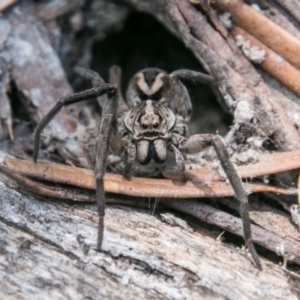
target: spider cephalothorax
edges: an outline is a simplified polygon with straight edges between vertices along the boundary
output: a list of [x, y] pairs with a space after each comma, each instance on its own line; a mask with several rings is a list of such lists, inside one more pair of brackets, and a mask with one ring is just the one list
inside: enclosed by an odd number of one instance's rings
[[124, 118], [124, 124], [130, 136], [130, 139], [135, 143], [138, 163], [147, 164], [153, 158], [157, 163], [161, 163], [165, 162], [167, 154], [167, 144], [175, 124], [176, 119], [174, 113], [169, 108], [165, 107], [159, 103], [151, 100], [147, 100], [137, 104], [134, 108], [127, 112]]
[[34, 158], [36, 162], [39, 149], [40, 133], [62, 107], [85, 100], [92, 97], [107, 96], [99, 101], [102, 107], [102, 115], [99, 128], [95, 168], [96, 184], [96, 194], [99, 218], [97, 249], [100, 251], [103, 238], [105, 205], [105, 193], [103, 183], [103, 179], [106, 169], [106, 164], [109, 148], [123, 159], [124, 163], [123, 176], [130, 180], [132, 175], [133, 163], [137, 162], [141, 165], [146, 165], [152, 160], [157, 163], [165, 163], [169, 150], [173, 151], [175, 159], [173, 170], [164, 173], [164, 175], [176, 176], [180, 180], [186, 180], [184, 160], [181, 152], [190, 153], [198, 152], [208, 146], [213, 146], [223, 168], [240, 204], [240, 212], [243, 223], [244, 237], [255, 264], [258, 268], [262, 268], [251, 238], [251, 230], [248, 209], [248, 198], [242, 182], [230, 160], [228, 152], [221, 138], [217, 135], [206, 134], [200, 135], [193, 135], [186, 140], [185, 136], [187, 124], [191, 118], [192, 106], [187, 90], [179, 79], [187, 79], [211, 84], [215, 82], [211, 76], [188, 70], [179, 70], [169, 74], [162, 70], [155, 68], [147, 68], [135, 74], [129, 83], [125, 103], [120, 92], [120, 68], [112, 67], [110, 84], [106, 84], [97, 73], [77, 67], [77, 72], [93, 81], [95, 87], [89, 90], [68, 96], [60, 100], [56, 105], [44, 118], [35, 130]]

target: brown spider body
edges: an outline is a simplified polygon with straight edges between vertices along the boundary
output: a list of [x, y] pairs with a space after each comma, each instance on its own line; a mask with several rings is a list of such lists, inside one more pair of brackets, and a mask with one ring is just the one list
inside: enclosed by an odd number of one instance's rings
[[133, 165], [137, 162], [141, 165], [148, 165], [151, 161], [162, 165], [168, 157], [168, 151], [173, 151], [175, 159], [175, 164], [169, 177], [175, 175], [178, 180], [187, 180], [183, 156], [181, 152], [190, 153], [198, 152], [208, 146], [213, 146], [223, 168], [240, 204], [240, 212], [243, 223], [244, 237], [256, 267], [261, 268], [260, 262], [251, 239], [251, 230], [249, 217], [247, 192], [230, 159], [227, 149], [219, 136], [210, 134], [193, 135], [186, 140], [186, 128], [192, 114], [192, 106], [187, 90], [179, 79], [185, 79], [199, 81], [210, 84], [214, 83], [214, 79], [210, 76], [201, 73], [188, 70], [179, 70], [169, 74], [162, 70], [155, 68], [147, 68], [135, 74], [129, 83], [126, 95], [126, 103], [124, 102], [119, 88], [120, 82], [120, 70], [116, 67], [111, 68], [115, 73], [115, 80], [111, 80], [111, 84], [106, 84], [97, 73], [77, 68], [77, 72], [93, 81], [95, 88], [68, 96], [60, 100], [54, 108], [48, 113], [35, 130], [34, 160], [36, 161], [39, 149], [40, 134], [43, 129], [59, 111], [62, 107], [94, 97], [107, 96], [99, 100], [102, 107], [102, 115], [100, 124], [95, 166], [96, 184], [96, 194], [99, 218], [98, 237], [97, 249], [100, 251], [103, 238], [105, 206], [105, 193], [103, 183], [103, 178], [110, 149], [122, 158], [124, 162], [123, 176], [130, 180], [133, 173]]

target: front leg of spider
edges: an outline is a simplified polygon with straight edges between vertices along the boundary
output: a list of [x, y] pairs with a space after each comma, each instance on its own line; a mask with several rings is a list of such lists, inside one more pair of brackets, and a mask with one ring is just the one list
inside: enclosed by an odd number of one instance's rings
[[169, 76], [171, 88], [174, 99], [176, 105], [177, 113], [184, 118], [185, 122], [189, 122], [192, 114], [192, 104], [188, 93], [185, 87], [181, 82], [180, 79], [189, 80], [199, 82], [206, 84], [214, 84], [215, 80], [212, 76], [198, 72], [190, 70], [185, 69], [181, 69], [171, 73]]
[[38, 156], [40, 144], [40, 135], [43, 130], [63, 107], [73, 104], [81, 102], [95, 97], [98, 97], [115, 90], [114, 86], [110, 84], [102, 84], [91, 89], [69, 95], [59, 100], [53, 108], [49, 112], [41, 121], [35, 129], [34, 132], [34, 140], [33, 159], [36, 163]]
[[96, 186], [96, 197], [98, 213], [99, 220], [98, 221], [98, 231], [97, 246], [97, 250], [100, 251], [103, 239], [104, 224], [105, 206], [105, 192], [104, 188], [103, 179], [106, 169], [106, 165], [107, 157], [109, 149], [109, 143], [111, 135], [115, 122], [118, 100], [118, 94], [117, 89], [110, 91], [107, 95], [102, 109], [103, 111], [101, 119], [99, 128], [97, 146], [95, 166]]
[[240, 213], [243, 224], [243, 230], [245, 242], [248, 248], [254, 262], [257, 268], [261, 270], [262, 269], [260, 261], [257, 253], [254, 246], [251, 236], [251, 227], [249, 215], [248, 198], [247, 193], [244, 187], [243, 183], [230, 159], [229, 154], [222, 140], [218, 135], [204, 134], [200, 134], [198, 135], [193, 135], [182, 145], [180, 149], [186, 153], [189, 154], [200, 152], [200, 151], [209, 146], [213, 146], [215, 150], [220, 161], [222, 167], [225, 172], [230, 183], [235, 193], [236, 197], [239, 202], [240, 209]]
[[103, 238], [104, 219], [105, 195], [103, 184], [103, 178], [106, 166], [106, 160], [109, 144], [109, 140], [116, 113], [117, 107], [118, 92], [115, 86], [110, 84], [101, 84], [91, 89], [64, 97], [58, 102], [42, 120], [38, 126], [34, 129], [34, 145], [33, 158], [35, 163], [38, 157], [40, 141], [40, 136], [42, 131], [55, 116], [59, 112], [62, 107], [83, 101], [92, 98], [101, 96], [107, 94], [103, 107], [103, 111], [99, 129], [99, 135], [97, 145], [97, 153], [95, 169], [96, 181], [96, 196], [99, 219], [97, 249], [101, 251], [101, 246]]
[[[227, 176], [229, 181], [233, 188], [240, 205], [240, 213], [243, 224], [244, 239], [255, 264], [259, 270], [261, 269], [261, 265], [251, 237], [251, 227], [248, 209], [248, 197], [241, 179], [237, 173], [232, 162], [231, 161], [227, 149], [219, 136], [217, 135], [203, 134], [205, 135], [192, 135], [187, 141], [184, 139], [178, 140], [179, 150], [183, 151], [186, 153], [195, 153], [199, 152], [209, 145], [214, 147], [221, 164]], [[177, 133], [177, 137], [181, 135], [185, 135], [183, 131], [179, 129], [189, 122], [192, 111], [192, 105], [188, 93], [180, 81], [180, 79], [184, 79], [197, 81], [208, 84], [215, 84], [215, 79], [209, 75], [189, 70], [183, 69], [174, 72], [169, 75], [172, 93], [176, 106], [177, 113], [183, 118], [183, 126], [178, 125]]]

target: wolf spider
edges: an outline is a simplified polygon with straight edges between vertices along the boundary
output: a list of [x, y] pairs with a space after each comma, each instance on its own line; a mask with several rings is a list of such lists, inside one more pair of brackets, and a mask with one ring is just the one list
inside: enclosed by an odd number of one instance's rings
[[129, 84], [126, 94], [126, 103], [122, 97], [119, 87], [120, 83], [120, 69], [115, 66], [110, 69], [112, 76], [109, 84], [104, 82], [102, 78], [95, 72], [78, 67], [74, 70], [85, 78], [92, 80], [94, 87], [85, 91], [69, 95], [61, 99], [43, 119], [34, 131], [34, 163], [38, 156], [41, 132], [62, 107], [89, 99], [93, 97], [98, 97], [102, 107], [102, 114], [99, 128], [95, 164], [96, 188], [96, 196], [99, 219], [97, 247], [100, 251], [103, 238], [105, 206], [105, 193], [103, 183], [103, 179], [106, 169], [106, 162], [109, 150], [123, 158], [124, 163], [123, 176], [129, 180], [132, 176], [133, 163], [136, 162], [141, 165], [146, 165], [151, 161], [160, 164], [166, 161], [168, 154], [168, 150], [173, 152], [176, 164], [172, 174], [177, 174], [177, 178], [183, 181], [186, 180], [184, 159], [181, 152], [190, 154], [198, 152], [209, 146], [213, 146], [223, 168], [239, 202], [245, 242], [251, 254], [256, 267], [261, 268], [261, 264], [251, 238], [251, 228], [248, 210], [248, 198], [243, 183], [237, 173], [222, 140], [218, 135], [206, 134], [195, 134], [186, 139], [186, 129], [192, 113], [192, 106], [187, 90], [179, 79], [184, 79], [198, 81], [208, 84], [214, 83], [214, 78], [201, 73], [183, 69], [169, 74], [162, 70], [155, 68], [147, 68], [134, 75]]

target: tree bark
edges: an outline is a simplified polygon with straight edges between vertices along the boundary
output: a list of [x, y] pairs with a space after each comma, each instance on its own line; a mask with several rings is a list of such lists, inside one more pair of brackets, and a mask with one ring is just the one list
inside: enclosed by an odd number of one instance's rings
[[155, 216], [144, 210], [135, 210], [117, 206], [107, 208], [105, 222], [106, 227], [102, 252], [95, 252], [97, 213], [94, 205], [84, 204], [59, 203], [54, 200], [41, 198], [18, 190], [18, 186], [1, 174], [0, 181], [1, 204], [0, 221], [1, 233], [0, 288], [1, 298], [6, 299], [41, 299], [56, 298], [65, 299], [69, 298], [76, 299], [90, 298], [95, 299], [111, 298], [116, 299], [133, 298], [155, 299], [257, 299], [257, 295], [264, 299], [298, 299], [300, 295], [298, 284], [298, 276], [267, 261], [263, 261], [263, 271], [260, 272], [253, 267], [243, 250], [217, 240], [217, 234], [212, 234], [202, 229], [194, 230], [182, 220], [170, 214]]

